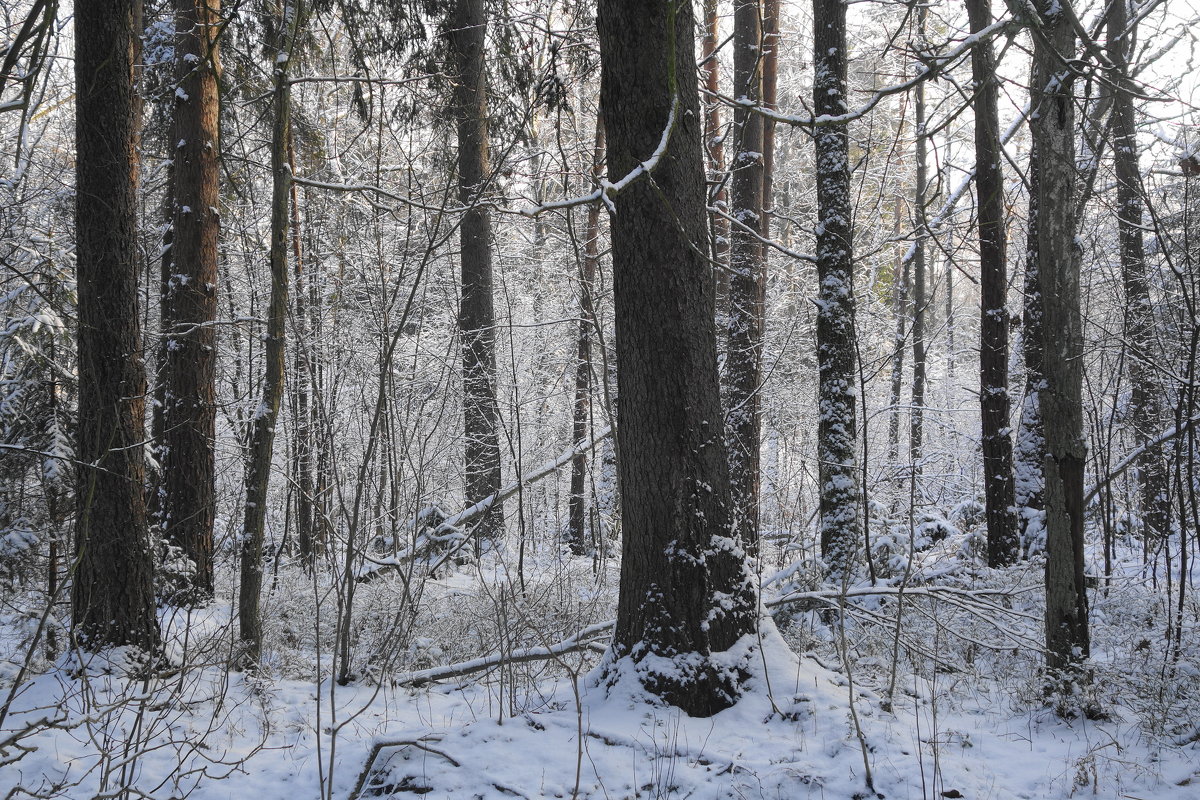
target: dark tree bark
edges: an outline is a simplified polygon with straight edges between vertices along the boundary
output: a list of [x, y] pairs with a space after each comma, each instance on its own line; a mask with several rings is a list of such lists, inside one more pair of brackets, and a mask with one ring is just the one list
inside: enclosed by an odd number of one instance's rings
[[[842, 121], [819, 125], [814, 130], [818, 200], [817, 253], [818, 290], [817, 339], [819, 378], [818, 452], [820, 493], [820, 530], [822, 555], [835, 575], [848, 574], [859, 542], [861, 494], [856, 451], [857, 427], [857, 383], [854, 318], [852, 214], [850, 197], [848, 124]], [[847, 114], [846, 6], [842, 0], [814, 0], [814, 114], [834, 117]]]
[[1134, 102], [1128, 88], [1128, 61], [1134, 31], [1126, 31], [1129, 17], [1126, 0], [1114, 0], [1110, 7], [1108, 23], [1108, 55], [1122, 83], [1113, 92], [1113, 146], [1117, 186], [1117, 205], [1120, 258], [1125, 301], [1125, 334], [1130, 391], [1129, 414], [1136, 446], [1144, 449], [1135, 464], [1143, 534], [1148, 540], [1161, 541], [1170, 533], [1171, 508], [1168, 477], [1163, 465], [1161, 446], [1151, 448], [1148, 443], [1157, 436], [1162, 426], [1161, 381], [1151, 362], [1162, 354], [1155, 346], [1155, 316], [1150, 296], [1143, 239], [1143, 190], [1139, 168]]
[[[777, 110], [778, 72], [780, 39], [779, 28], [780, 0], [763, 0], [762, 7], [763, 64], [762, 69], [762, 106], [770, 110]], [[761, 232], [765, 238], [771, 238], [771, 211], [773, 207], [773, 196], [775, 165], [775, 121], [763, 116], [763, 210]]]
[[[888, 440], [888, 466], [894, 469], [898, 467], [901, 418], [902, 414], [901, 403], [906, 345], [908, 336], [907, 327], [909, 316], [909, 260], [900, 253], [894, 260], [892, 277], [893, 285], [892, 300], [894, 316], [890, 381]], [[901, 233], [902, 199], [898, 194], [894, 201], [893, 235], [899, 242]]]
[[1027, 217], [1025, 267], [1023, 280], [1022, 357], [1025, 374], [1024, 390], [1014, 454], [1014, 492], [1022, 549], [1028, 553], [1044, 548], [1044, 489], [1043, 462], [1045, 449], [1044, 428], [1041, 416], [1041, 395], [1044, 389], [1043, 358], [1043, 314], [1041, 306], [1042, 284], [1041, 280], [1038, 235], [1038, 187], [1040, 182], [1037, 151], [1031, 150], [1027, 172], [1029, 185], [1029, 208]]
[[1054, 3], [1039, 3], [1042, 28], [1035, 41], [1031, 81], [1032, 106], [1031, 125], [1038, 169], [1036, 223], [1043, 331], [1042, 346], [1044, 389], [1040, 394], [1045, 439], [1044, 478], [1046, 553], [1046, 638], [1048, 667], [1066, 681], [1078, 679], [1082, 661], [1090, 655], [1083, 553], [1083, 485], [1086, 448], [1083, 431], [1082, 384], [1082, 338], [1080, 312], [1080, 252], [1076, 244], [1075, 139], [1073, 75], [1062, 61], [1073, 57], [1076, 45], [1074, 30], [1063, 14], [1046, 11]]
[[[592, 338], [595, 332], [596, 320], [593, 298], [595, 278], [600, 256], [600, 204], [593, 203], [588, 208], [585, 227], [584, 252], [579, 271], [580, 313], [577, 335], [576, 370], [572, 425], [572, 440], [578, 452], [572, 460], [568, 512], [567, 543], [573, 553], [583, 555], [600, 546], [599, 542], [587, 537], [586, 510], [586, 497], [587, 455], [581, 447], [589, 439], [592, 419]], [[593, 154], [593, 180], [597, 183], [602, 176], [605, 142], [603, 117], [598, 115]]]
[[1041, 415], [1041, 396], [1044, 390], [1042, 284], [1040, 272], [1039, 219], [1038, 211], [1040, 175], [1038, 150], [1035, 145], [1030, 152], [1027, 171], [1029, 206], [1027, 216], [1023, 285], [1022, 330], [1021, 342], [1024, 371], [1024, 389], [1014, 453], [1014, 492], [1022, 548], [1027, 554], [1044, 549], [1044, 484], [1043, 465], [1045, 450], [1044, 426]]
[[[464, 457], [464, 487], [468, 505], [501, 491], [501, 455], [498, 432], [499, 415], [496, 396], [495, 317], [494, 313], [490, 210], [482, 201], [490, 173], [487, 93], [485, 65], [486, 43], [486, 14], [484, 0], [456, 0], [450, 24], [449, 38], [455, 82], [452, 109], [457, 129], [459, 198], [466, 210], [460, 224], [461, 298], [459, 319], [463, 364], [465, 452]], [[480, 520], [475, 530], [477, 549], [482, 540], [498, 538], [503, 532], [503, 507], [497, 502]]]
[[[704, 139], [711, 193], [709, 200], [710, 206], [728, 211], [728, 197], [724, 147], [725, 138], [721, 128], [721, 101], [714, 96], [719, 92], [720, 59], [717, 50], [719, 42], [718, 0], [704, 0], [704, 18], [705, 32], [702, 44], [702, 60], [701, 73], [704, 79], [704, 88], [709, 93], [704, 102]], [[717, 319], [726, 320], [730, 278], [728, 270], [730, 223], [721, 214], [711, 214], [712, 243], [711, 248], [717, 285]]]
[[79, 405], [76, 450], [79, 465], [76, 499], [76, 566], [72, 588], [72, 621], [81, 645], [93, 650], [129, 644], [151, 653], [159, 648], [160, 636], [154, 610], [151, 555], [145, 514], [143, 449], [146, 379], [143, 359], [137, 285], [137, 217], [139, 105], [135, 97], [134, 74], [142, 4], [120, 0], [80, 0], [75, 4], [76, 186]]
[[[306, 275], [301, 230], [300, 207], [297, 186], [293, 181], [291, 188], [291, 235], [294, 264], [293, 275], [296, 290], [293, 309], [295, 328], [295, 339], [293, 363], [295, 376], [292, 382], [292, 409], [295, 422], [292, 470], [295, 482], [295, 516], [298, 551], [304, 565], [311, 570], [321, 542], [317, 534], [317, 507], [314, 501], [315, 487], [314, 477], [316, 413], [313, 391], [315, 377], [312, 360], [314, 348], [310, 315], [315, 315], [315, 291], [311, 275]], [[289, 153], [289, 163], [292, 174], [296, 173], [294, 145]]]
[[[911, 336], [912, 356], [912, 372], [909, 450], [912, 474], [911, 480], [916, 481], [921, 472], [924, 452], [923, 441], [927, 367], [926, 354], [927, 285], [926, 240], [928, 236], [926, 212], [928, 176], [928, 133], [926, 129], [926, 82], [922, 81], [916, 86], [914, 107], [916, 142], [915, 152], [916, 182], [914, 196], [914, 217], [915, 239], [911, 250], [912, 306]], [[918, 3], [916, 12], [918, 44], [924, 46], [927, 6]]]
[[703, 247], [705, 239], [704, 171], [694, 51], [692, 3], [682, 0], [605, 0], [599, 6], [598, 25], [602, 59], [601, 102], [605, 114], [609, 175], [621, 179], [652, 156], [668, 131], [668, 146], [652, 169], [615, 192], [612, 231], [618, 375], [619, 462], [624, 538], [618, 614], [606, 677], [611, 681], [632, 671], [648, 693], [693, 715], [709, 715], [735, 702], [741, 691], [735, 669], [717, 665], [711, 654], [728, 649], [757, 627], [756, 593], [742, 550], [731, 533], [728, 469], [716, 358], [713, 277]]
[[204, 603], [213, 596], [213, 571], [215, 392], [218, 233], [219, 229], [218, 31], [221, 23], [219, 0], [175, 0], [176, 95], [169, 144], [173, 148], [171, 174], [171, 241], [166, 251], [162, 302], [164, 347], [161, 456], [162, 474], [160, 525], [165, 541], [179, 548], [194, 566], [194, 572], [174, 588], [178, 602]]
[[[731, 232], [729, 335], [726, 361], [727, 431], [733, 504], [732, 508], [734, 529], [745, 549], [752, 554], [757, 554], [759, 525], [761, 402], [760, 390], [765, 300], [765, 249], [759, 236], [763, 223], [764, 160], [763, 117], [740, 106], [735, 109], [732, 133], [731, 216], [744, 227], [734, 225]], [[734, 95], [758, 105], [762, 98], [762, 57], [761, 0], [736, 0], [734, 8]]]
[[[974, 110], [975, 116], [974, 134], [976, 157], [975, 180], [980, 258], [980, 395], [983, 467], [989, 566], [998, 567], [1014, 563], [1019, 555], [1019, 544], [1014, 505], [1012, 442], [1008, 432], [1010, 421], [1010, 400], [1008, 388], [1008, 346], [1007, 275], [1004, 194], [997, 101], [998, 87], [991, 41], [983, 41], [972, 50], [972, 75], [975, 86]], [[967, 7], [972, 33], [978, 33], [992, 23], [989, 0], [967, 0]]]
[[244, 650], [241, 663], [247, 668], [255, 668], [261, 659], [262, 625], [260, 606], [263, 572], [266, 510], [276, 425], [285, 387], [285, 327], [288, 303], [288, 262], [289, 208], [292, 180], [288, 156], [291, 146], [291, 109], [289, 76], [293, 45], [305, 11], [304, 0], [289, 0], [280, 10], [269, 52], [276, 53], [273, 68], [271, 164], [272, 178], [271, 232], [268, 258], [271, 277], [271, 286], [264, 348], [265, 368], [262, 397], [252, 421], [246, 479], [239, 594], [239, 631]]

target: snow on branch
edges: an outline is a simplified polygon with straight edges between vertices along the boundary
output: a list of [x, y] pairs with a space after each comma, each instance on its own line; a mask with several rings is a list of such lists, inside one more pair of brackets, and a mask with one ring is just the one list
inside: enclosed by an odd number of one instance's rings
[[602, 177], [599, 188], [586, 195], [574, 198], [553, 201], [518, 209], [518, 213], [525, 217], [532, 218], [548, 211], [561, 210], [601, 201], [612, 211], [616, 211], [610, 199], [618, 194], [639, 178], [652, 172], [666, 153], [670, 139], [676, 125], [680, 104], [679, 97], [677, 93], [673, 98], [668, 117], [658, 145], [650, 156], [631, 170], [625, 176], [613, 183]]
[[746, 98], [732, 98], [722, 94], [704, 91], [703, 93], [731, 106], [744, 108], [779, 123], [801, 127], [815, 127], [842, 124], [862, 118], [889, 96], [906, 92], [922, 82], [937, 77], [970, 51], [974, 46], [1017, 25], [1011, 18], [1002, 18], [981, 31], [967, 36], [953, 49], [945, 55], [934, 55], [923, 57], [923, 67], [913, 78], [874, 91], [865, 103], [856, 110], [837, 115], [796, 115], [783, 113], [758, 105]]
[[1130, 453], [1119, 463], [1109, 471], [1107, 475], [1085, 490], [1084, 505], [1089, 505], [1105, 487], [1135, 464], [1140, 457], [1148, 450], [1155, 448], [1187, 432], [1200, 420], [1200, 413], [1187, 419], [1179, 426], [1168, 429], [1154, 439], [1143, 444]]
[[[437, 545], [449, 545], [449, 551], [443, 554], [433, 566], [433, 570], [441, 565], [470, 539], [462, 530], [462, 526], [485, 513], [496, 504], [515, 494], [523, 488], [544, 478], [569, 464], [574, 458], [591, 450], [612, 434], [612, 427], [606, 427], [590, 440], [580, 443], [565, 451], [554, 460], [526, 473], [497, 492], [454, 514], [445, 517], [431, 529], [419, 535], [413, 544], [402, 551], [383, 559], [376, 559], [364, 554], [368, 563], [356, 578], [362, 583], [376, 577], [384, 570], [398, 568], [411, 559], [428, 553]], [[407, 526], [409, 530], [419, 528], [432, 509], [424, 509]]]
[[[764, 609], [807, 600], [842, 607], [847, 598], [878, 597], [937, 598], [988, 621], [1017, 643], [1039, 650], [1040, 645], [1017, 635], [995, 622], [1005, 615], [1037, 622], [1041, 619], [1039, 615], [1028, 614], [992, 601], [1039, 589], [1041, 586], [1028, 586], [1015, 589], [971, 590], [940, 586], [920, 587], [863, 587], [809, 591], [790, 591], [764, 601]], [[514, 650], [508, 653], [495, 653], [456, 663], [407, 673], [396, 678], [396, 686], [419, 686], [436, 681], [462, 677], [502, 666], [552, 660], [567, 654], [597, 647], [611, 632], [616, 620], [609, 620], [588, 626], [555, 644]], [[987, 642], [977, 642], [980, 646], [992, 648]]]
[[[901, 259], [905, 264], [910, 263], [915, 256], [916, 250], [916, 240], [938, 231], [947, 221], [961, 199], [976, 176], [976, 169], [972, 166], [963, 176], [948, 196], [936, 214], [923, 226], [924, 230], [918, 231], [915, 238]], [[1001, 147], [1010, 141], [1030, 114], [1031, 106], [1027, 104], [1005, 131], [1000, 140]], [[973, 276], [964, 273], [974, 283], [979, 283]]]
[[396, 684], [402, 686], [418, 686], [434, 681], [460, 677], [501, 666], [549, 660], [588, 648], [598, 640], [609, 635], [615, 624], [614, 619], [588, 626], [560, 642], [550, 645], [520, 649], [507, 653], [497, 653], [454, 664], [407, 673], [396, 680]]

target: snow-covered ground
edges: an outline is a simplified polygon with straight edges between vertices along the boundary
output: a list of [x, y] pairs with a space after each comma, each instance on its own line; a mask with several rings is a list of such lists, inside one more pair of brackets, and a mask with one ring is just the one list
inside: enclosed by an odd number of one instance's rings
[[[747, 694], [735, 706], [705, 720], [647, 704], [630, 685], [596, 686], [597, 647], [423, 686], [395, 685], [399, 675], [481, 653], [552, 644], [573, 627], [604, 618], [612, 591], [587, 592], [591, 573], [585, 563], [565, 581], [562, 563], [529, 574], [524, 598], [508, 584], [469, 569], [428, 585], [420, 613], [392, 619], [404, 649], [375, 656], [375, 666], [341, 687], [329, 677], [336, 667], [322, 635], [297, 598], [304, 585], [283, 583], [269, 611], [270, 655], [264, 675], [253, 677], [224, 669], [233, 638], [230, 606], [218, 604], [201, 612], [163, 612], [174, 665], [152, 680], [130, 681], [94, 662], [83, 669], [70, 656], [34, 669], [17, 687], [0, 727], [0, 797], [118, 797], [280, 800], [424, 796], [439, 798], [847, 798], [879, 796], [890, 798], [1069, 798], [1192, 800], [1200, 796], [1200, 709], [1195, 598], [1191, 598], [1177, 659], [1162, 640], [1167, 598], [1130, 581], [1094, 598], [1095, 671], [1089, 698], [1107, 717], [1062, 719], [1041, 696], [1037, 653], [1019, 643], [1037, 634], [1037, 593], [1014, 594], [990, 622], [970, 607], [970, 594], [910, 597], [901, 626], [895, 627], [895, 598], [862, 595], [840, 625], [830, 614], [798, 607], [743, 645], [754, 653]], [[362, 586], [363, 637], [375, 608], [385, 610], [402, 583], [382, 581]], [[4, 700], [19, 674], [18, 620], [6, 621]], [[503, 619], [519, 635], [499, 644]]]

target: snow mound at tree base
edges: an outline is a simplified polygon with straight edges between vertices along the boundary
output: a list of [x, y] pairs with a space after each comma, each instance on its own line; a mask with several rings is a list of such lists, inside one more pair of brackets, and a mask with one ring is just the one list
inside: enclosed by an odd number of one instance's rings
[[429, 798], [592, 798], [608, 800], [651, 798], [906, 798], [1028, 798], [1032, 800], [1071, 796], [1185, 798], [1198, 780], [1178, 761], [1172, 771], [1134, 741], [1123, 744], [1120, 723], [1064, 722], [1048, 711], [1021, 719], [983, 708], [939, 714], [936, 698], [910, 684], [894, 702], [895, 714], [882, 711], [882, 697], [856, 688], [852, 714], [848, 677], [793, 653], [768, 619], [759, 639], [741, 643], [755, 658], [737, 660], [750, 666], [745, 693], [735, 705], [708, 718], [694, 718], [649, 701], [633, 679], [607, 687], [598, 682], [603, 666], [573, 685], [562, 685], [548, 699], [546, 710], [497, 721], [482, 720], [443, 729], [426, 728], [379, 738], [350, 798], [404, 798], [416, 793]]

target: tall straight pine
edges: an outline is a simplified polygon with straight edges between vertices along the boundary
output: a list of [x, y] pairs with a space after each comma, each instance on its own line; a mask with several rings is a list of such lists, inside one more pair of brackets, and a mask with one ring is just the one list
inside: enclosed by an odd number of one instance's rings
[[143, 441], [146, 385], [138, 304], [137, 233], [139, 104], [135, 96], [134, 75], [141, 21], [141, 3], [136, 0], [78, 0], [75, 5], [76, 154], [76, 254], [78, 297], [79, 405], [76, 450], [79, 467], [76, 494], [76, 566], [72, 588], [72, 620], [78, 640], [90, 650], [130, 644], [150, 653], [158, 648], [160, 637], [154, 610], [152, 567], [145, 512]]
[[621, 190], [609, 190], [615, 209], [611, 224], [618, 376], [618, 428], [623, 537], [617, 621], [606, 676], [611, 682], [631, 672], [646, 692], [693, 715], [707, 716], [734, 703], [742, 691], [737, 666], [713, 655], [730, 649], [758, 623], [755, 584], [731, 525], [730, 487], [717, 366], [713, 273], [704, 249], [706, 238], [705, 179], [694, 50], [693, 16], [691, 0], [602, 0], [598, 17], [602, 61], [601, 104], [604, 109], [610, 181], [636, 174]]
[[220, 229], [219, 168], [218, 35], [221, 22], [219, 0], [175, 0], [176, 86], [171, 133], [171, 240], [164, 257], [162, 296], [164, 354], [161, 456], [163, 471], [159, 508], [161, 533], [191, 561], [194, 569], [177, 589], [179, 600], [203, 603], [213, 595], [213, 532], [215, 515], [214, 452], [216, 404], [215, 389], [218, 239]]
[[817, 340], [819, 383], [818, 460], [820, 491], [819, 501], [821, 554], [834, 575], [845, 575], [851, 568], [861, 532], [859, 509], [861, 495], [856, 454], [857, 418], [856, 360], [854, 314], [852, 216], [850, 196], [848, 122], [837, 119], [847, 113], [846, 5], [843, 0], [814, 0], [814, 113], [826, 119], [814, 129], [818, 202], [818, 217], [816, 251], [818, 278], [817, 305]]

